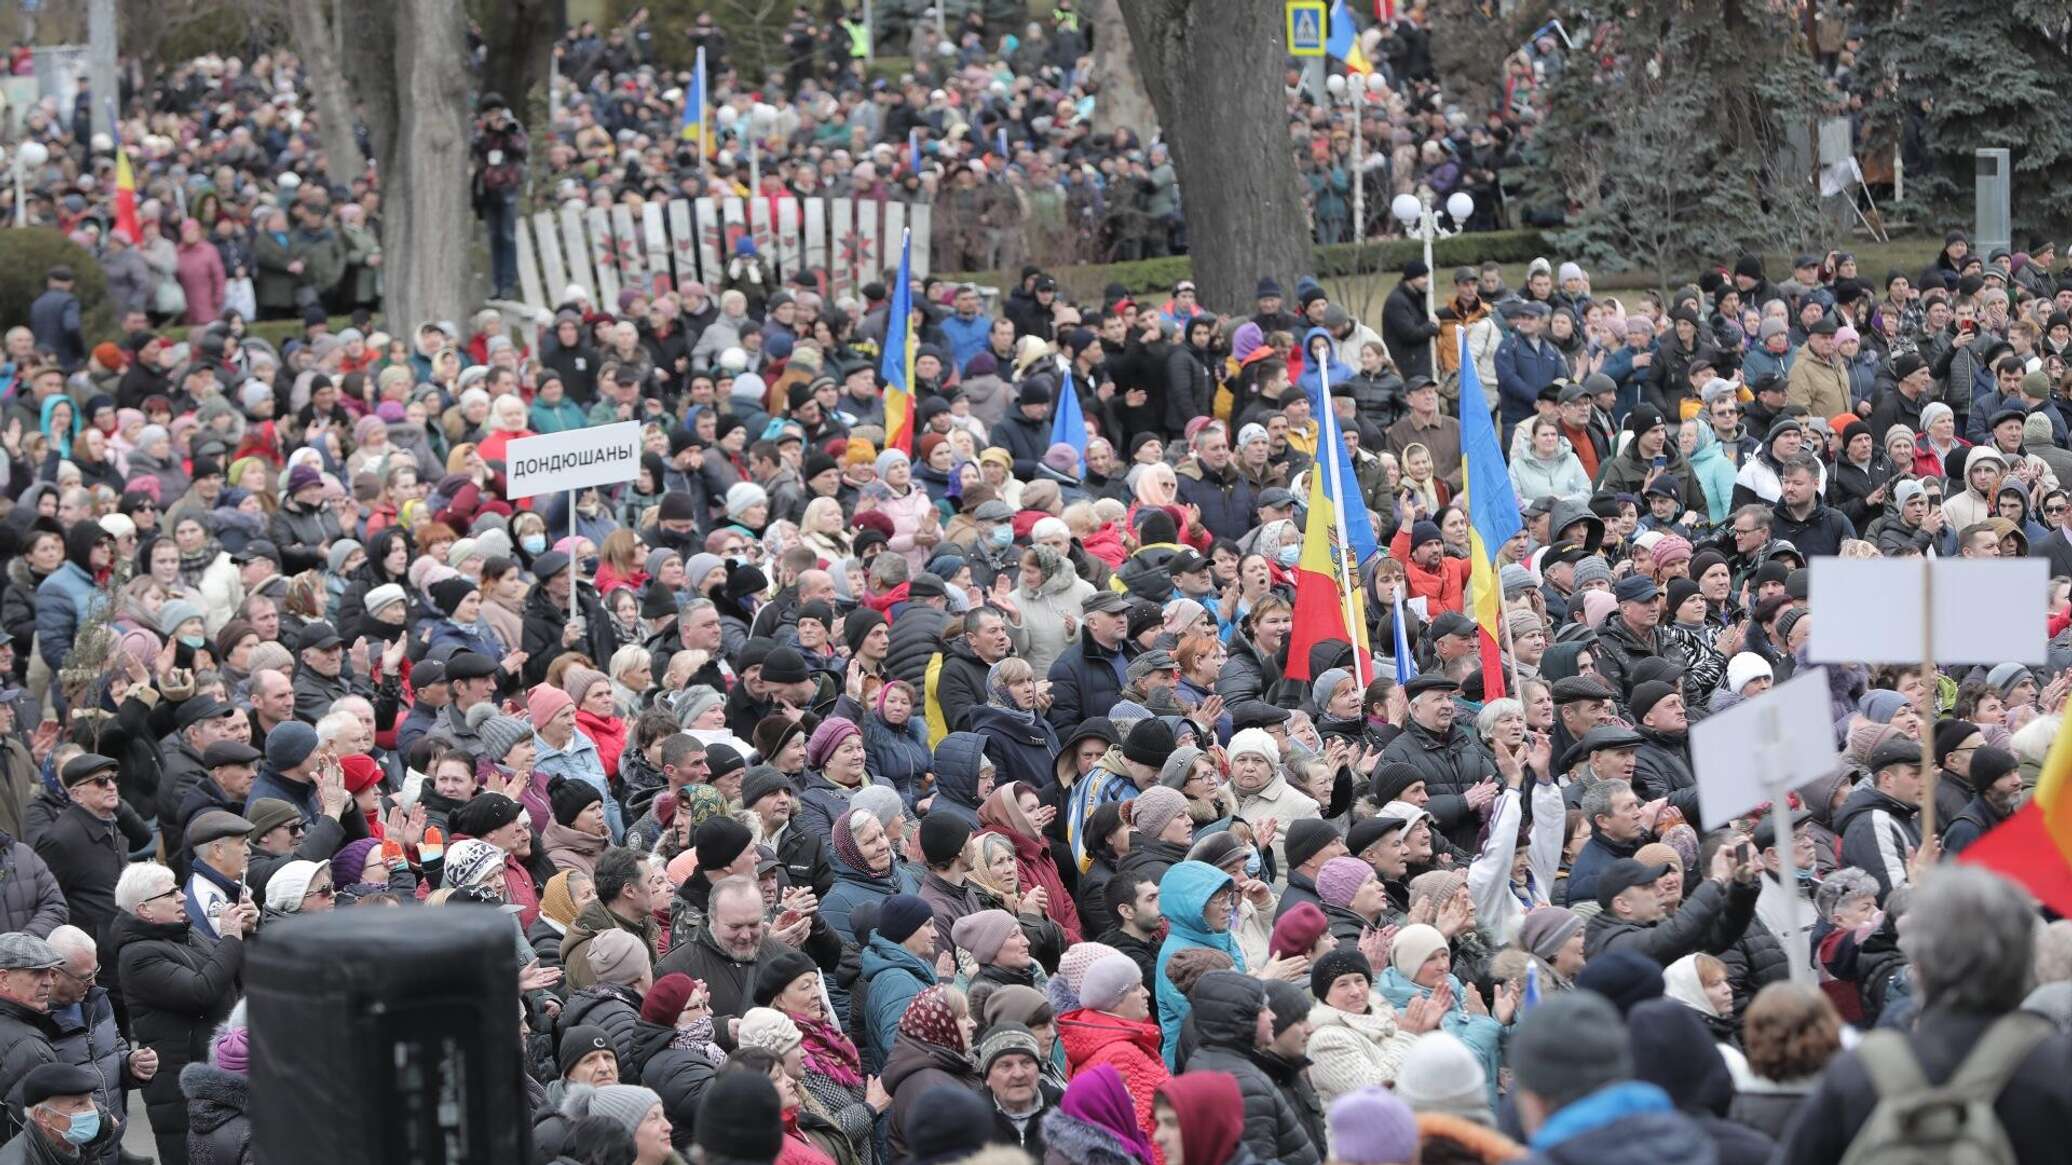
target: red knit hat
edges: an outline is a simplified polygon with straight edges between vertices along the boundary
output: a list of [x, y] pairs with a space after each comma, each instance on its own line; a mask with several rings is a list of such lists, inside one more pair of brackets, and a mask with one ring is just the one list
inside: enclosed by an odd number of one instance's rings
[[665, 975], [654, 983], [642, 1003], [640, 1010], [641, 1017], [649, 1022], [673, 1028], [695, 990], [696, 982], [689, 976], [680, 972]]
[[377, 763], [372, 757], [362, 754], [344, 756], [340, 761], [346, 789], [351, 793], [356, 794], [376, 784], [381, 780], [382, 774]]
[[1289, 958], [1308, 955], [1328, 929], [1328, 921], [1321, 908], [1312, 903], [1303, 902], [1288, 910], [1274, 925], [1269, 942], [1269, 954], [1276, 957]]

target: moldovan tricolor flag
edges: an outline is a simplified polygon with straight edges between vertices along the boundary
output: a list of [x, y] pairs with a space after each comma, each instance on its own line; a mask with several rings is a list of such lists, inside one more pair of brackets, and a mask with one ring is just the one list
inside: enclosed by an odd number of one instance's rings
[[1956, 860], [1990, 869], [2023, 886], [2041, 902], [2061, 915], [2072, 915], [2072, 732], [2061, 727], [2044, 762], [2033, 797], [2017, 812], [1959, 853]]
[[1461, 351], [1460, 384], [1463, 485], [1460, 500], [1470, 521], [1470, 614], [1478, 625], [1485, 702], [1505, 695], [1504, 675], [1500, 651], [1500, 623], [1504, 618], [1500, 582], [1492, 554], [1522, 528], [1517, 500], [1472, 359], [1467, 356], [1464, 330], [1460, 335]]
[[909, 230], [903, 233], [901, 257], [887, 315], [887, 331], [880, 369], [884, 385], [886, 447], [900, 449], [911, 457], [914, 450], [912, 372], [915, 362], [916, 339], [911, 326], [911, 234]]
[[116, 187], [114, 200], [116, 227], [127, 232], [128, 237], [133, 245], [140, 241], [140, 227], [137, 214], [136, 187], [132, 167], [118, 136], [116, 147]]
[[1359, 42], [1359, 29], [1345, 0], [1336, 0], [1329, 9], [1326, 50], [1330, 57], [1340, 61], [1350, 73], [1363, 76], [1373, 71], [1371, 63], [1366, 59]]
[[[1363, 688], [1372, 675], [1357, 546], [1350, 534], [1351, 514], [1336, 499], [1347, 498], [1350, 506], [1360, 506], [1358, 486], [1341, 474], [1344, 457], [1319, 456], [1310, 467], [1306, 521], [1296, 573], [1296, 594], [1284, 676], [1309, 681], [1311, 647], [1331, 639], [1349, 643], [1355, 648], [1354, 681]], [[1330, 407], [1328, 384], [1322, 385], [1326, 406], [1318, 411], [1319, 453], [1335, 449], [1343, 453], [1344, 441]], [[1372, 530], [1363, 507], [1355, 520]], [[1328, 364], [1318, 369], [1327, 378]]]

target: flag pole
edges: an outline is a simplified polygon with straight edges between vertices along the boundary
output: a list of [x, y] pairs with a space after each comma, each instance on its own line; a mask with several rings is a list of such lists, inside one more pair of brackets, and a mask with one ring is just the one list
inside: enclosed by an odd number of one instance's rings
[[[1324, 359], [1316, 360], [1320, 389], [1320, 435], [1317, 449], [1326, 463], [1332, 487], [1334, 519], [1340, 552], [1336, 555], [1340, 601], [1346, 622], [1345, 630], [1354, 652], [1353, 672], [1356, 684], [1364, 691], [1368, 681], [1358, 645], [1355, 619], [1364, 619], [1364, 607], [1353, 584], [1356, 565], [1349, 561], [1352, 551], [1347, 510], [1349, 497], [1339, 473], [1339, 461], [1335, 453], [1341, 439], [1336, 433], [1335, 415], [1331, 409], [1328, 354]], [[1315, 359], [1313, 350], [1308, 354]]]

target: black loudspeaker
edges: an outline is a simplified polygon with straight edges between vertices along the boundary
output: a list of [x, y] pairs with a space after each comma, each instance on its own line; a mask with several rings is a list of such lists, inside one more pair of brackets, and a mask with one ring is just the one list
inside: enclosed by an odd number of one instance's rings
[[368, 907], [271, 923], [247, 954], [246, 973], [251, 1045], [251, 1120], [255, 1160], [303, 1165], [504, 1165], [530, 1160], [530, 1114], [525, 1104], [512, 919], [500, 911], [471, 907]]

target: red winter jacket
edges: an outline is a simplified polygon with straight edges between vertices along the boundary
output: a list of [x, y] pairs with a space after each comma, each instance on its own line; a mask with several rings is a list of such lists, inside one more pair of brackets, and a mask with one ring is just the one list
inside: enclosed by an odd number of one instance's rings
[[1067, 1052], [1069, 1079], [1097, 1065], [1109, 1064], [1120, 1074], [1132, 1098], [1140, 1127], [1148, 1138], [1156, 1127], [1153, 1105], [1156, 1092], [1170, 1077], [1161, 1053], [1161, 1030], [1155, 1019], [1131, 1020], [1114, 1014], [1082, 1008], [1058, 1017], [1058, 1037]]

